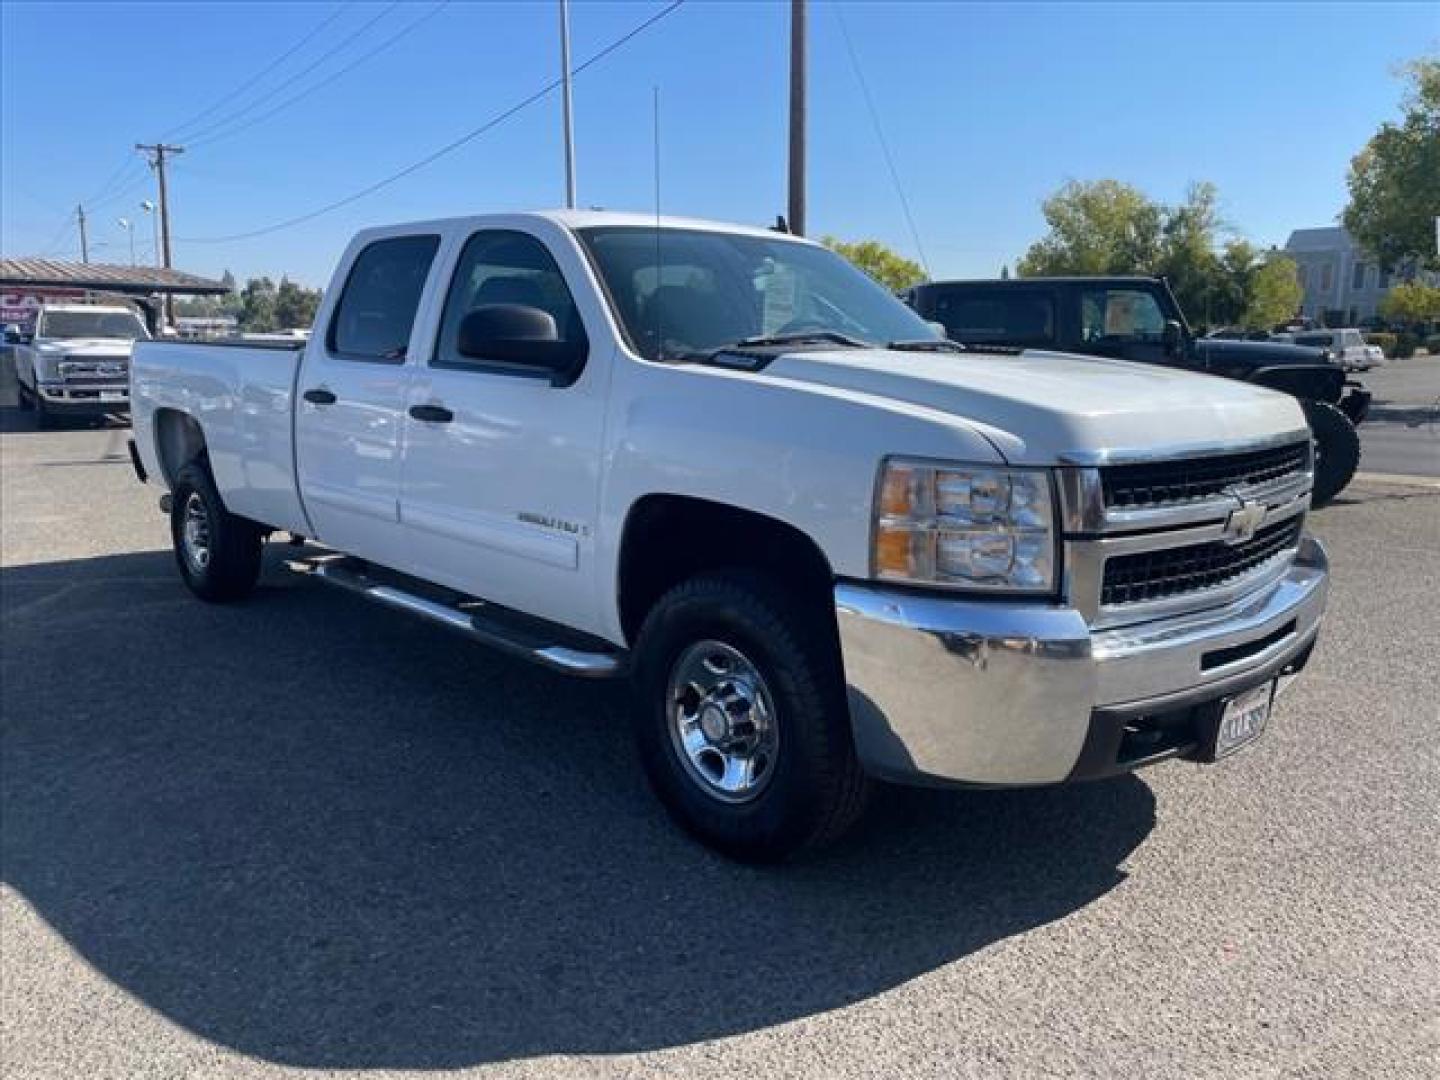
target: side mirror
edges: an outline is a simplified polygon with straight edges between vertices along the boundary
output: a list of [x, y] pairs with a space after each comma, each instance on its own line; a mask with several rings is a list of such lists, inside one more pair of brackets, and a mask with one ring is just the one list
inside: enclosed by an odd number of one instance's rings
[[1183, 340], [1183, 331], [1180, 324], [1177, 320], [1165, 320], [1162, 338], [1166, 356], [1177, 356], [1181, 351]]
[[459, 326], [457, 348], [459, 355], [478, 362], [520, 368], [549, 375], [552, 385], [563, 386], [572, 381], [585, 357], [584, 343], [561, 340], [553, 315], [538, 308], [519, 304], [492, 304], [478, 307], [465, 315]]
[[22, 342], [22, 335], [18, 324], [5, 324], [3, 331], [4, 344], [18, 344]]

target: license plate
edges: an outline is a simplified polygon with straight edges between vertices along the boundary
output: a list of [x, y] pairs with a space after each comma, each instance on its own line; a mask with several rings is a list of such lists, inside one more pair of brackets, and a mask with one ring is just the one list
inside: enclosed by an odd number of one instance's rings
[[127, 396], [124, 391], [100, 391], [100, 401], [125, 401]]
[[1217, 731], [1213, 758], [1217, 760], [1252, 742], [1262, 734], [1268, 721], [1276, 686], [1275, 682], [1270, 682], [1229, 699], [1223, 703]]

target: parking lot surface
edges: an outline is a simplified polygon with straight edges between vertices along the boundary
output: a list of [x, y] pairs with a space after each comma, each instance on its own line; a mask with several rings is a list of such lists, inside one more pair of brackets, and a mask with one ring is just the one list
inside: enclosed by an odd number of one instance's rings
[[1370, 415], [1360, 428], [1362, 447], [1361, 470], [1368, 473], [1412, 475], [1440, 477], [1440, 354], [1407, 358], [1355, 376], [1374, 396]]
[[36, 1078], [420, 1075], [444, 1069], [498, 1076], [760, 1076], [1432, 1077], [1440, 1073], [1440, 588], [1440, 489], [1362, 481], [1311, 521], [1333, 557], [1332, 611], [1310, 669], [1284, 698], [1261, 744], [1216, 768], [1173, 763], [1116, 782], [1021, 792], [882, 791], [860, 830], [822, 858], [775, 870], [738, 867], [689, 842], [664, 820], [633, 759], [619, 690], [555, 677], [316, 583], [288, 579], [274, 550], [264, 586], [244, 604], [216, 608], [192, 600], [177, 581], [154, 491], [135, 484], [118, 426], [37, 433], [13, 409], [0, 410], [0, 634], [0, 871], [0, 1054], [6, 1076]]

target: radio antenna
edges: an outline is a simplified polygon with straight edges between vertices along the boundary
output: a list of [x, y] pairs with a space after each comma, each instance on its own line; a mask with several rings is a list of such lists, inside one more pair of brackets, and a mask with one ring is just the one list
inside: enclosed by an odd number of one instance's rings
[[664, 362], [664, 350], [663, 327], [660, 317], [660, 304], [655, 302], [662, 284], [661, 231], [660, 121], [660, 89], [656, 84], [652, 89], [652, 133], [653, 155], [655, 266], [656, 273], [654, 290], [651, 295], [652, 332], [654, 336], [657, 360]]

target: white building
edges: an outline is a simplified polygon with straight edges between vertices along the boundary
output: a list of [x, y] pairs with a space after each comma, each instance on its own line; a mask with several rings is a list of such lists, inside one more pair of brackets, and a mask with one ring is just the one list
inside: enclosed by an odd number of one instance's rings
[[[1285, 253], [1296, 262], [1303, 291], [1302, 314], [1319, 321], [1326, 311], [1340, 311], [1343, 325], [1352, 326], [1379, 314], [1379, 305], [1393, 284], [1413, 276], [1400, 269], [1385, 271], [1358, 246], [1345, 229], [1337, 226], [1293, 230], [1285, 246]], [[1422, 276], [1428, 279], [1440, 276], [1426, 273]]]

